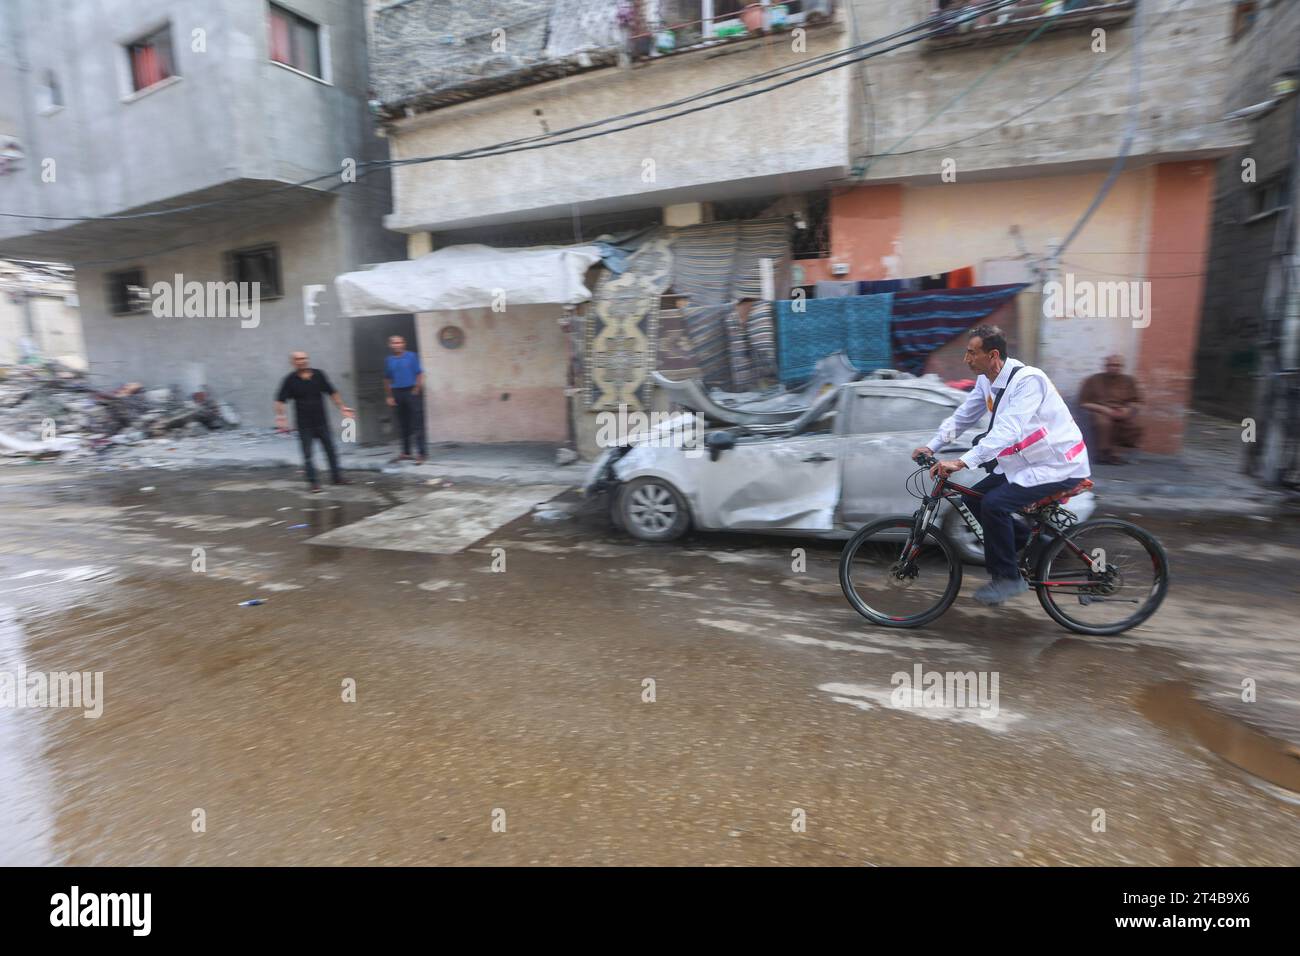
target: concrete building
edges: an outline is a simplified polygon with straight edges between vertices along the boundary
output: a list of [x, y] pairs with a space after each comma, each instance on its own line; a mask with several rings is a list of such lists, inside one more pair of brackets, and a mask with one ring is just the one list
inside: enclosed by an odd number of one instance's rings
[[86, 363], [76, 288], [69, 268], [49, 263], [21, 263], [0, 261], [0, 364], [15, 364], [33, 357], [57, 360], [73, 368], [85, 368]]
[[[0, 42], [6, 92], [0, 99], [0, 132], [8, 129], [22, 156], [0, 180], [0, 212], [23, 215], [0, 218], [0, 255], [70, 262], [74, 267], [92, 381], [105, 386], [129, 380], [207, 390], [233, 405], [248, 424], [271, 425], [273, 385], [287, 371], [289, 350], [305, 348], [362, 413], [360, 439], [376, 438], [387, 415], [379, 375], [386, 333], [413, 329], [409, 315], [356, 323], [339, 321], [331, 282], [338, 273], [401, 255], [403, 245], [381, 226], [389, 201], [387, 174], [366, 165], [387, 155], [374, 133], [367, 92], [367, 10], [351, 0], [245, 0], [220, 5], [197, 0], [112, 0], [88, 5], [14, 0], [0, 9]], [[155, 311], [157, 283], [259, 282], [257, 323], [206, 308]]]
[[1247, 141], [1219, 162], [1205, 302], [1197, 359], [1195, 402], [1199, 410], [1236, 421], [1255, 421], [1255, 441], [1244, 443], [1245, 463], [1256, 476], [1300, 487], [1300, 292], [1300, 221], [1294, 207], [1300, 184], [1300, 5], [1293, 2], [1237, 3], [1241, 11], [1234, 33], [1227, 106], [1249, 129]]
[[[373, 82], [395, 158], [441, 155], [519, 141], [614, 116], [629, 116], [626, 130], [537, 149], [398, 167], [388, 227], [407, 235], [409, 256], [467, 240], [507, 245], [588, 240], [597, 233], [652, 223], [679, 225], [783, 211], [791, 216], [794, 284], [907, 277], [973, 266], [979, 282], [1139, 283], [1143, 316], [1101, 309], [1044, 318], [1036, 305], [1013, 329], [1020, 352], [1044, 365], [1068, 394], [1113, 350], [1128, 355], [1147, 392], [1147, 449], [1166, 452], [1178, 449], [1193, 377], [1217, 160], [1246, 140], [1242, 122], [1223, 119], [1235, 23], [1233, 5], [1207, 0], [1081, 0], [1057, 4], [946, 0], [850, 0], [756, 5], [714, 0], [642, 0], [614, 18], [593, 0], [524, 0], [467, 7], [442, 0], [402, 0], [376, 10]], [[421, 315], [422, 330], [465, 325], [467, 346], [458, 353], [439, 352], [422, 336], [433, 377], [429, 416], [489, 408], [514, 374], [500, 359], [518, 353], [511, 337], [530, 335], [525, 377], [567, 358], [555, 315], [542, 315], [528, 331], [508, 318]], [[934, 16], [946, 17], [941, 27], [878, 45], [856, 66], [832, 57], [794, 83], [781, 73], [768, 91], [718, 106], [733, 84], [903, 30]], [[662, 106], [702, 94], [708, 108], [650, 125], [634, 125]], [[1123, 152], [1127, 160], [1097, 209], [1059, 257], [1054, 252], [1087, 210]], [[734, 24], [766, 16], [767, 34], [730, 39]], [[467, 373], [472, 360], [499, 369], [500, 382]], [[548, 404], [558, 410], [561, 385], [550, 372]], [[1133, 61], [1140, 62], [1140, 96], [1130, 97]], [[519, 418], [514, 438], [539, 427], [535, 419]], [[481, 438], [473, 429], [440, 437]], [[558, 433], [558, 411], [542, 433]]]

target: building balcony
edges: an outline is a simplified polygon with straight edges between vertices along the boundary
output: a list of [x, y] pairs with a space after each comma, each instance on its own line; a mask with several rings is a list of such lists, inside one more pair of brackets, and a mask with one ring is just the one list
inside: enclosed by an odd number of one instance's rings
[[376, 11], [370, 73], [381, 119], [392, 120], [594, 69], [677, 55], [702, 48], [751, 42], [765, 35], [833, 21], [839, 0], [762, 0], [627, 0], [512, 0], [507, 16], [496, 3], [468, 4], [452, 0], [398, 0]]
[[[467, 101], [418, 110], [388, 123], [388, 138], [394, 160], [394, 212], [385, 221], [389, 229], [405, 232], [444, 232], [498, 225], [607, 214], [690, 203], [741, 199], [820, 189], [849, 171], [854, 84], [852, 70], [832, 70], [787, 84], [788, 75], [756, 81], [761, 74], [843, 49], [846, 30], [839, 20], [806, 32], [806, 46], [778, 36], [709, 38], [663, 55], [634, 58], [622, 68], [595, 69], [549, 82], [529, 82], [494, 96], [466, 95]], [[454, 162], [431, 158], [486, 150], [486, 155]], [[515, 144], [523, 138], [528, 148], [485, 149], [493, 144]]]
[[[930, 15], [943, 13], [951, 16], [955, 22], [952, 26], [937, 32], [927, 42], [930, 48], [944, 48], [969, 44], [1019, 40], [1026, 34], [1046, 26], [1047, 31], [1063, 29], [1103, 26], [1128, 20], [1133, 16], [1134, 0], [1021, 0], [990, 12], [978, 12], [988, 6], [989, 0], [928, 0]], [[962, 11], [970, 11], [966, 17]]]

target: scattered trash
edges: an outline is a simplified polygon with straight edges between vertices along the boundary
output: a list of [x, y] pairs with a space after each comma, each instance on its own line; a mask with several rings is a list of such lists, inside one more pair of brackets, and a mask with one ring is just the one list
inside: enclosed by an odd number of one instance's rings
[[258, 606], [266, 603], [265, 599], [251, 599], [239, 603], [238, 606], [243, 607]]
[[280, 512], [292, 510], [292, 506], [284, 506], [276, 509]]
[[156, 490], [155, 486], [145, 486], [140, 488], [140, 491], [145, 493], [152, 492]]
[[576, 451], [565, 447], [561, 447], [556, 449], [556, 464], [562, 466], [571, 464], [577, 461], [579, 457]]
[[305, 523], [302, 523], [289, 526], [287, 530], [294, 530], [303, 528], [307, 528], [309, 525]]
[[548, 523], [563, 521], [572, 518], [571, 514], [565, 511], [555, 510], [534, 511], [533, 518], [535, 522]]

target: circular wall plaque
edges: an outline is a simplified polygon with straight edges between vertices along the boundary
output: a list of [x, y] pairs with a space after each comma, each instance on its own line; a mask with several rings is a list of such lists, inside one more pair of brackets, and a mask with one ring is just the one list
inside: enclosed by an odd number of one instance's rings
[[438, 342], [445, 348], [452, 349], [459, 349], [464, 343], [465, 335], [463, 329], [457, 326], [449, 325], [440, 329], [437, 335]]

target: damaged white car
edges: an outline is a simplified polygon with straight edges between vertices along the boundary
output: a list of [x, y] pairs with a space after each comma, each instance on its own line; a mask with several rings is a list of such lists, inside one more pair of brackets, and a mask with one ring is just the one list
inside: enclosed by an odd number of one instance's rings
[[[968, 394], [929, 376], [922, 378], [867, 379], [832, 386], [793, 421], [774, 424], [735, 425], [707, 432], [701, 442], [693, 426], [700, 417], [684, 414], [603, 453], [591, 469], [583, 492], [588, 496], [608, 493], [612, 521], [637, 538], [663, 543], [680, 537], [690, 528], [713, 531], [745, 531], [833, 538], [845, 538], [862, 525], [881, 516], [913, 513], [919, 504], [905, 489], [906, 478], [918, 467], [909, 459], [913, 449], [929, 441], [937, 427]], [[946, 510], [946, 530], [968, 561], [982, 561], [982, 547], [953, 508]], [[1070, 508], [1083, 520], [1096, 508], [1089, 492], [1073, 499]], [[955, 457], [970, 446], [957, 444], [938, 449], [944, 457]]]

